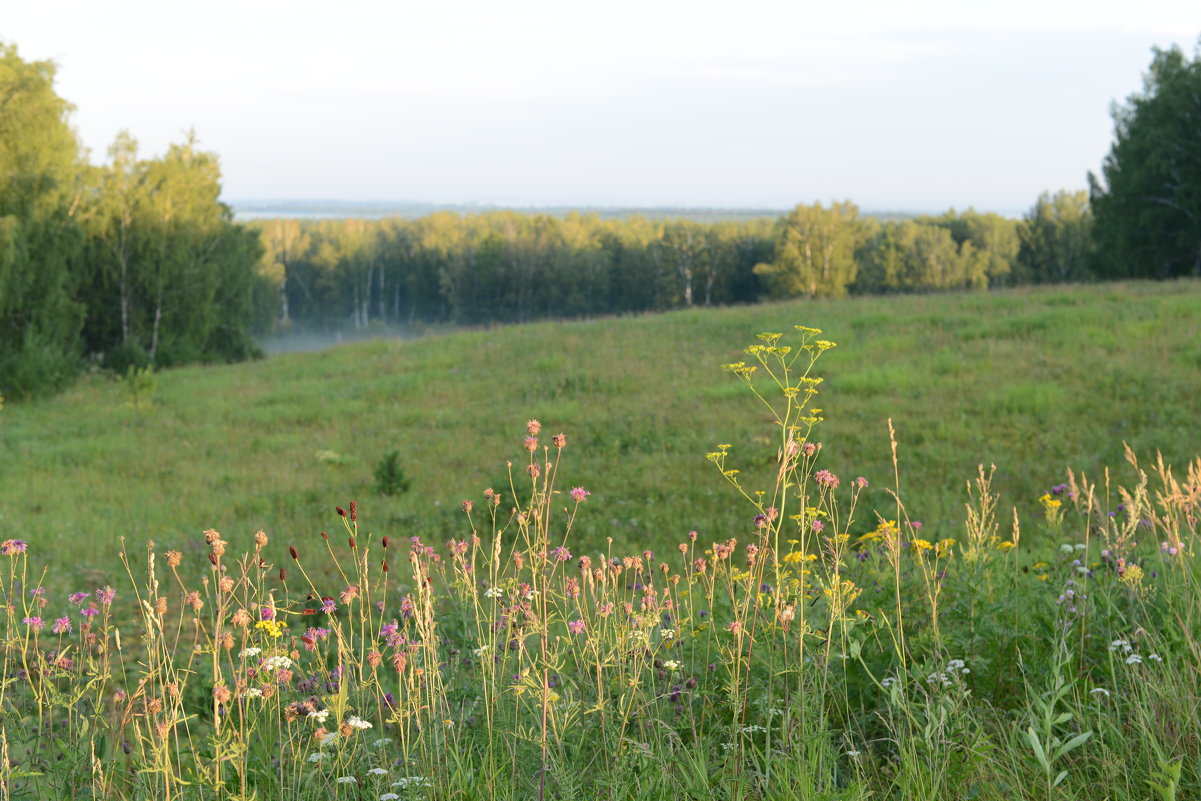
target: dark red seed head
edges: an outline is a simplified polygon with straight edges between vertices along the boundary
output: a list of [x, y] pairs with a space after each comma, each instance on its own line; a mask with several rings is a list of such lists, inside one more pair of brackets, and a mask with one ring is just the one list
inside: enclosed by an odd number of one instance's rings
[[355, 537], [351, 536], [348, 539], [349, 548], [354, 549], [356, 546], [356, 542]]
[[281, 567], [279, 573], [279, 577], [281, 581], [286, 581], [286, 569]]
[[319, 533], [321, 535], [323, 539], [328, 540], [328, 536], [326, 532], [323, 531]]
[[382, 545], [384, 549], [388, 549], [389, 540], [389, 536], [385, 535], [382, 540]]
[[349, 513], [350, 519], [353, 523], [357, 521], [357, 501], [351, 501], [349, 505]]
[[344, 517], [346, 517], [346, 512], [342, 507], [338, 506], [336, 506], [336, 510], [339, 516]]
[[387, 560], [382, 560], [382, 569], [385, 574], [389, 571], [389, 566]]
[[289, 547], [289, 552], [291, 556], [296, 561], [298, 558], [297, 550], [292, 546]]

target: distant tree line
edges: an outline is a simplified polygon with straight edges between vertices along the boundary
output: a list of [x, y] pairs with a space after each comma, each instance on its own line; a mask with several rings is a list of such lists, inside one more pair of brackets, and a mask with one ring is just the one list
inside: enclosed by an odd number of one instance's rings
[[1201, 276], [1201, 56], [1189, 61], [1178, 49], [1156, 51], [1144, 90], [1114, 110], [1115, 144], [1088, 191], [1045, 193], [1020, 221], [973, 210], [886, 221], [862, 215], [853, 203], [799, 205], [780, 219], [699, 220], [497, 211], [465, 215], [440, 210], [418, 219], [296, 221], [282, 218], [236, 225], [220, 198], [218, 161], [189, 138], [158, 158], [143, 158], [131, 136], [119, 135], [104, 166], [89, 166], [68, 123], [69, 105], [53, 92], [53, 64], [22, 61], [13, 46], [0, 45], [0, 394], [22, 395], [62, 386], [88, 362], [120, 371], [131, 365], [237, 360], [256, 354], [252, 333], [302, 329], [337, 331], [383, 325], [513, 322], [752, 302], [762, 299], [959, 290], [1113, 278]]

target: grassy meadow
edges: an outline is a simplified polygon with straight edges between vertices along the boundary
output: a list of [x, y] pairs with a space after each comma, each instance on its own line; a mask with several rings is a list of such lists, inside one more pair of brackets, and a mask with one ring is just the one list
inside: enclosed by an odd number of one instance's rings
[[[154, 390], [96, 375], [56, 399], [5, 406], [0, 418], [0, 801], [12, 799], [742, 799], [1091, 799], [1180, 801], [1201, 796], [1201, 438], [1196, 425], [1201, 373], [1201, 281], [777, 304], [559, 324], [546, 323], [365, 343], [239, 365], [166, 371]], [[411, 486], [387, 497], [375, 489], [375, 465], [394, 449]]]
[[[1036, 499], [1071, 466], [1098, 479], [1106, 466], [1121, 468], [1124, 441], [1139, 454], [1180, 464], [1201, 451], [1196, 419], [1201, 390], [1201, 282], [1172, 282], [789, 303], [566, 323], [543, 323], [352, 345], [231, 366], [184, 368], [161, 374], [150, 411], [133, 411], [126, 384], [97, 375], [52, 400], [10, 405], [0, 413], [0, 528], [28, 534], [59, 555], [48, 581], [109, 569], [117, 536], [184, 550], [206, 528], [246, 537], [258, 530], [305, 542], [337, 522], [333, 506], [357, 499], [365, 522], [378, 532], [443, 540], [461, 534], [459, 503], [491, 487], [504, 492], [519, 424], [532, 417], [571, 438], [571, 480], [591, 487], [595, 509], [578, 523], [577, 535], [597, 549], [611, 536], [619, 547], [661, 546], [690, 529], [712, 537], [736, 535], [744, 522], [703, 456], [721, 441], [749, 460], [744, 469], [768, 466], [774, 424], [719, 367], [738, 358], [748, 333], [788, 330], [795, 322], [820, 327], [839, 345], [822, 362], [825, 467], [871, 478], [868, 505], [887, 504], [892, 472], [887, 419], [897, 427], [903, 496], [912, 514], [941, 538], [962, 528], [964, 488], [979, 464], [998, 466], [995, 487], [1026, 518], [1040, 513]], [[374, 492], [373, 469], [393, 449], [412, 487], [391, 498]]]

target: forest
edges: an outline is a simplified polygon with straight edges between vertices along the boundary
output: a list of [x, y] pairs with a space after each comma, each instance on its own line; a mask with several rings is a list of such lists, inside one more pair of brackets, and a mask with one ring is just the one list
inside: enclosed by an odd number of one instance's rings
[[1201, 274], [1201, 139], [1201, 57], [1190, 60], [1178, 49], [1156, 51], [1142, 92], [1114, 109], [1115, 143], [1088, 191], [1045, 192], [1020, 220], [970, 209], [909, 218], [874, 218], [850, 202], [800, 204], [784, 216], [714, 221], [572, 212], [524, 213], [502, 210], [464, 215], [439, 210], [417, 219], [263, 220], [238, 224], [222, 198], [219, 159], [190, 135], [160, 156], [145, 156], [129, 133], [119, 134], [101, 165], [91, 164], [70, 122], [72, 106], [55, 92], [55, 64], [23, 60], [12, 44], [0, 46], [0, 392], [15, 398], [55, 391], [88, 368], [124, 372], [133, 367], [236, 361], [257, 356], [256, 336], [299, 331], [334, 332], [426, 324], [474, 325], [757, 302], [765, 299], [958, 290], [1119, 278], [1167, 278]]

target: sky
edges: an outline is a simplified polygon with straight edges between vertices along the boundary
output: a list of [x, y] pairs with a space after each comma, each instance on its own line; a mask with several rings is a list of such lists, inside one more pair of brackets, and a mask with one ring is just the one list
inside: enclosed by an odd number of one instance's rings
[[1201, 4], [1193, 0], [866, 0], [769, 2], [761, 0], [532, 1], [194, 0], [0, 0], [0, 40], [17, 45], [22, 57], [58, 63], [57, 92], [77, 106], [72, 121], [96, 163], [120, 129], [130, 130], [146, 155], [158, 155], [194, 127], [202, 146], [220, 155], [225, 201], [316, 199], [542, 206], [667, 206], [786, 208], [799, 203], [850, 199], [865, 210], [939, 211], [954, 207], [1021, 215], [1044, 190], [1083, 189], [1090, 171], [1098, 171], [1112, 138], [1111, 103], [1140, 90], [1153, 47], [1179, 46], [1192, 56], [1201, 33]]

